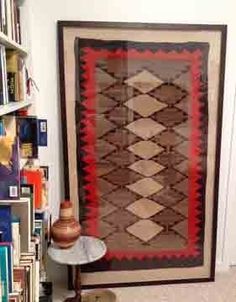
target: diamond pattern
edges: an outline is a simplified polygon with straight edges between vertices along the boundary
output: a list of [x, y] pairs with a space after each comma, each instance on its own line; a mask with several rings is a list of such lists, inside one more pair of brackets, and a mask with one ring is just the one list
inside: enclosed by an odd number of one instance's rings
[[112, 171], [116, 168], [116, 166], [108, 161], [104, 160], [100, 160], [100, 161], [96, 163], [97, 171], [97, 176], [100, 177], [107, 174]]
[[184, 138], [189, 139], [191, 130], [191, 126], [189, 122], [189, 120], [184, 123], [181, 123], [181, 124], [174, 128], [176, 132], [180, 134], [180, 135], [186, 137]]
[[167, 104], [170, 105], [174, 105], [184, 98], [187, 94], [187, 92], [176, 85], [175, 85], [171, 83], [164, 83], [164, 84], [156, 88], [154, 91], [150, 92], [150, 95], [162, 102]]
[[189, 171], [188, 173], [189, 167], [189, 162], [186, 160], [184, 161], [179, 164], [175, 166], [175, 170], [176, 169], [182, 173], [183, 174], [187, 176], [188, 176]]
[[177, 223], [178, 223], [184, 219], [184, 217], [180, 214], [176, 212], [169, 208], [167, 209], [165, 209], [160, 212], [153, 217], [152, 220], [164, 227], [167, 228], [171, 227]]
[[109, 202], [120, 208], [124, 208], [125, 207], [129, 204], [133, 202], [139, 198], [139, 195], [131, 191], [124, 187], [116, 190], [109, 194], [104, 196], [104, 200], [105, 199]]
[[129, 150], [140, 157], [147, 160], [160, 153], [163, 149], [163, 148], [150, 141], [141, 141], [127, 148]]
[[138, 181], [133, 184], [127, 186], [127, 188], [136, 193], [144, 197], [147, 197], [157, 192], [162, 189], [162, 187], [159, 183], [155, 182], [152, 178], [144, 178]]
[[166, 187], [154, 195], [153, 194], [150, 198], [155, 201], [161, 204], [166, 207], [170, 207], [176, 204], [185, 198], [185, 194], [184, 196], [181, 192], [175, 190], [172, 188]]
[[121, 150], [123, 151], [116, 151], [110, 154], [106, 157], [106, 160], [108, 160], [113, 163], [117, 165], [117, 166], [124, 167], [130, 165], [130, 163], [134, 163], [137, 159], [137, 157], [133, 154], [125, 150]]
[[143, 219], [145, 220], [140, 220], [131, 226], [130, 225], [127, 229], [128, 232], [141, 240], [145, 242], [147, 242], [158, 234], [163, 230], [163, 227], [149, 220]]
[[190, 116], [191, 116], [191, 110], [190, 103], [191, 105], [191, 100], [189, 96], [187, 96], [183, 98], [180, 102], [175, 105], [177, 107], [186, 113]]
[[138, 137], [127, 130], [125, 129], [118, 129], [114, 132], [112, 131], [107, 134], [107, 135], [103, 137], [104, 139], [105, 140], [120, 148], [123, 148], [138, 141]]
[[120, 231], [120, 230], [124, 230], [126, 228], [130, 225], [138, 221], [138, 218], [130, 212], [124, 209], [119, 209], [119, 211], [116, 211], [109, 215], [104, 218], [103, 220], [108, 223], [114, 226]]
[[[127, 59], [109, 57], [99, 59], [96, 66], [96, 138], [96, 171], [99, 199], [99, 220], [98, 227], [99, 235], [105, 242], [110, 250], [124, 249], [131, 251], [153, 251], [174, 250], [186, 247], [188, 232], [188, 191], [189, 141], [191, 126], [191, 100], [190, 96], [192, 85], [189, 61], [152, 59], [138, 59], [130, 60], [127, 64]], [[94, 148], [90, 150], [86, 146], [86, 153], [94, 154]]]
[[116, 188], [116, 186], [101, 178], [99, 178], [97, 182], [98, 182], [98, 192], [100, 196], [102, 196], [112, 191]]
[[185, 178], [185, 179], [174, 186], [174, 188], [178, 190], [180, 192], [186, 195], [187, 197], [189, 194], [189, 183], [187, 178]]
[[116, 148], [115, 146], [103, 140], [97, 140], [96, 145], [96, 151], [97, 159], [100, 159], [114, 151]]
[[189, 157], [189, 142], [187, 141], [185, 141], [183, 142], [176, 147], [175, 146], [175, 150], [176, 150], [187, 158]]
[[164, 151], [155, 157], [154, 160], [159, 161], [157, 162], [162, 163], [162, 165], [169, 167], [179, 164], [181, 162], [186, 159], [185, 157], [174, 150], [169, 152]]
[[102, 136], [116, 127], [114, 124], [109, 121], [110, 120], [105, 119], [104, 115], [97, 115], [96, 118], [96, 128], [97, 136], [98, 138], [102, 137]]
[[103, 177], [103, 178], [116, 185], [123, 186], [127, 185], [131, 183], [140, 179], [141, 177], [140, 175], [128, 169], [122, 168], [124, 169], [119, 169], [114, 171]]
[[172, 82], [180, 87], [183, 87], [185, 90], [190, 91], [191, 91], [191, 84], [192, 86], [191, 76], [189, 72], [188, 73], [187, 70], [188, 72], [189, 70], [188, 68], [185, 72], [181, 72], [183, 73]]
[[159, 133], [166, 128], [163, 127], [163, 126], [149, 118], [142, 118], [138, 120], [133, 122], [126, 126], [126, 128], [135, 134], [143, 139], [148, 139]]
[[95, 73], [96, 81], [96, 91], [99, 92], [100, 92], [107, 88], [116, 82], [117, 80], [107, 73], [101, 69], [97, 68], [96, 69], [96, 75]]
[[146, 198], [142, 198], [129, 205], [126, 209], [133, 213], [135, 215], [143, 219], [149, 218], [159, 212], [165, 208], [161, 205], [151, 200]]
[[161, 171], [164, 167], [157, 163], [151, 160], [141, 160], [137, 162], [128, 167], [131, 169], [147, 177], [149, 177]]
[[179, 135], [172, 130], [165, 130], [163, 131], [153, 139], [153, 141], [159, 144], [163, 147], [164, 147], [168, 148], [173, 147], [183, 142], [184, 138]]
[[186, 219], [182, 221], [174, 226], [173, 225], [173, 230], [174, 230], [178, 233], [183, 237], [187, 239], [188, 237], [188, 223], [187, 219]]
[[135, 88], [141, 92], [144, 93], [146, 93], [150, 91], [156, 87], [162, 84], [163, 82], [162, 80], [158, 78], [148, 71], [146, 70], [144, 70], [142, 71], [136, 75], [126, 80], [125, 83]]
[[119, 126], [125, 125], [135, 120], [140, 117], [136, 114], [136, 113], [123, 106], [118, 106], [112, 110], [108, 113], [106, 114], [106, 118], [107, 118], [111, 121]]
[[124, 103], [125, 102], [129, 99], [139, 94], [139, 92], [135, 89], [124, 84], [118, 83], [116, 83], [116, 84], [103, 91], [103, 94], [110, 98], [111, 98], [120, 103]]
[[96, 111], [99, 115], [100, 114], [104, 113], [110, 110], [118, 104], [113, 100], [101, 94], [97, 94], [96, 103]]
[[99, 237], [102, 239], [104, 239], [111, 234], [116, 230], [116, 229], [117, 228], [112, 225], [107, 223], [103, 220], [101, 220], [99, 224]]
[[154, 176], [154, 179], [164, 186], [173, 185], [179, 182], [185, 178], [185, 176], [180, 173], [176, 170], [172, 168], [167, 168], [161, 171], [161, 172]]
[[180, 213], [186, 217], [188, 217], [188, 199], [185, 199], [183, 200], [173, 207], [174, 210]]
[[106, 200], [101, 199], [99, 211], [99, 214], [100, 218], [104, 217], [108, 215], [109, 215], [116, 210], [117, 210], [117, 206], [116, 208], [113, 204], [109, 203], [107, 203]]
[[181, 123], [182, 123], [187, 120], [187, 114], [182, 111], [174, 107], [168, 107], [160, 111], [158, 111], [155, 115], [155, 117], [158, 122], [162, 124], [166, 127], [172, 127]]
[[146, 94], [142, 94], [140, 95], [135, 97], [126, 102], [125, 105], [132, 110], [140, 114], [141, 116], [146, 117], [150, 116], [151, 115], [157, 111], [161, 110], [163, 108], [167, 106], [160, 102], [159, 102], [154, 98]]

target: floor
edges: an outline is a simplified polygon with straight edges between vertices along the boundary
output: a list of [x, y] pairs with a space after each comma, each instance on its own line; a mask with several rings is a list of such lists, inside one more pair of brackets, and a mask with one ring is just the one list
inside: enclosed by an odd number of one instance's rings
[[[207, 283], [189, 284], [177, 285], [159, 286], [128, 288], [117, 288], [113, 290], [117, 296], [117, 302], [236, 302], [236, 268], [232, 268], [229, 272], [221, 272], [216, 275], [216, 281], [213, 283]], [[54, 289], [54, 297], [53, 302], [59, 302], [64, 300], [64, 298], [70, 296], [68, 295], [73, 295], [73, 292], [69, 292], [65, 290], [62, 286], [58, 284]]]

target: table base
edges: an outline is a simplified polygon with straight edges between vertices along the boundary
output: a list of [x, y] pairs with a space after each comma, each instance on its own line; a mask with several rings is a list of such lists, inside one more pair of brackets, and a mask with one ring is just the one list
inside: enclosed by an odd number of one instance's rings
[[114, 302], [116, 301], [116, 297], [114, 293], [112, 291], [108, 290], [94, 290], [90, 292], [82, 295], [81, 300], [79, 295], [78, 295], [74, 297], [68, 298], [63, 302]]

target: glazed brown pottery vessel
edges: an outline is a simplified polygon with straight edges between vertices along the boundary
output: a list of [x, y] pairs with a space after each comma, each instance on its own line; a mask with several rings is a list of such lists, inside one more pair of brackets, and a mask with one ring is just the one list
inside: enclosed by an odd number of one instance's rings
[[72, 247], [76, 242], [79, 237], [81, 232], [81, 228], [79, 222], [74, 218], [73, 214], [72, 203], [69, 201], [65, 201], [60, 204], [60, 208], [59, 219], [54, 222], [51, 228], [51, 236], [55, 244], [59, 246], [60, 248], [65, 249]]

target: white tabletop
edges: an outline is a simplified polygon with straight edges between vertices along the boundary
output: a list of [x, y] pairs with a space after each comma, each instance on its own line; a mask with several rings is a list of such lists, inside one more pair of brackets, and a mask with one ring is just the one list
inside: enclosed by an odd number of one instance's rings
[[85, 236], [81, 236], [77, 241], [74, 246], [68, 249], [61, 249], [55, 245], [51, 245], [48, 250], [48, 253], [51, 259], [58, 263], [62, 264], [71, 265], [81, 265], [91, 263], [96, 261], [102, 258], [106, 253], [107, 249], [105, 243], [99, 239], [94, 237]]

